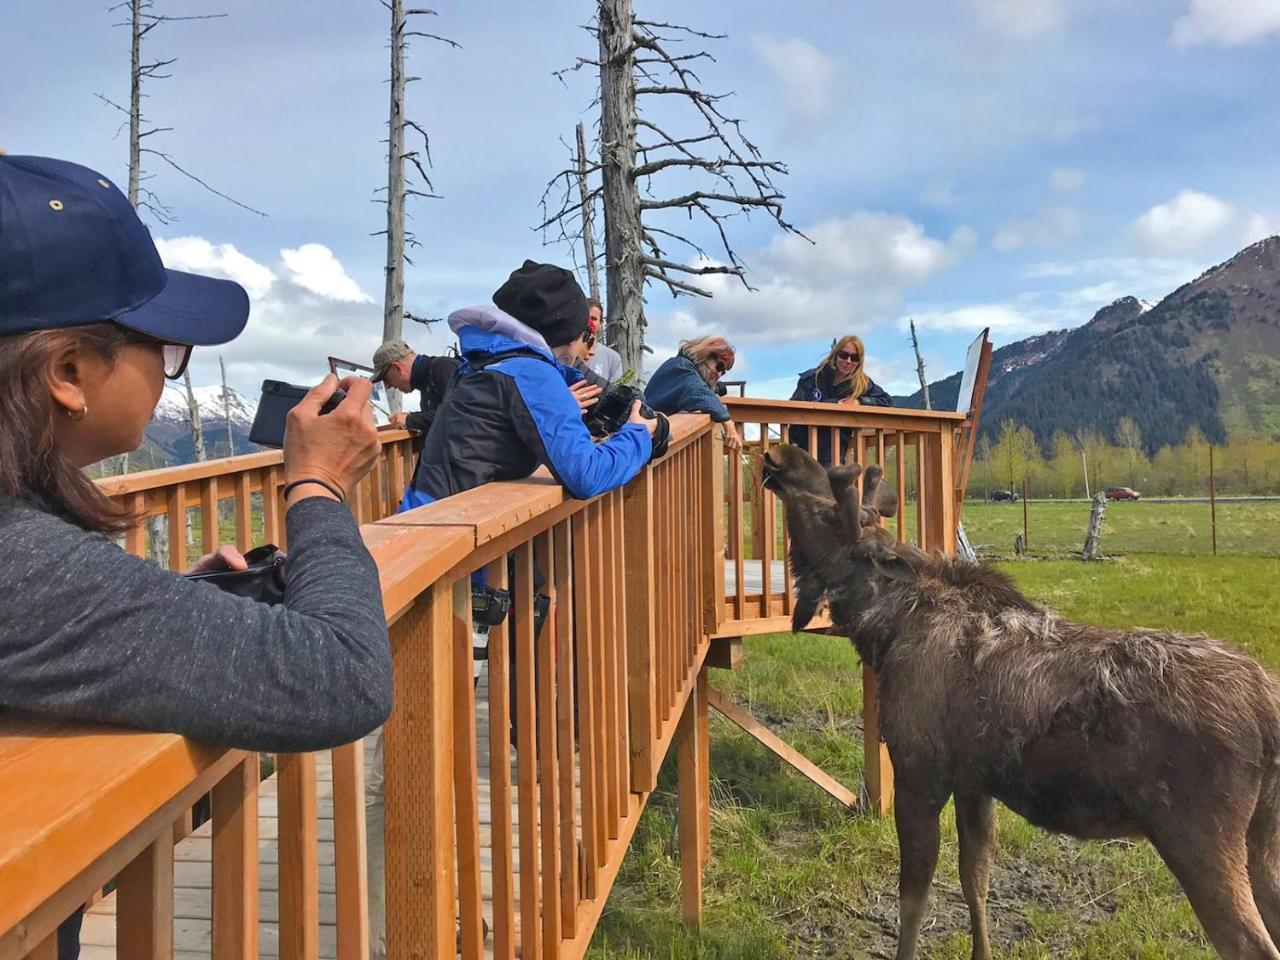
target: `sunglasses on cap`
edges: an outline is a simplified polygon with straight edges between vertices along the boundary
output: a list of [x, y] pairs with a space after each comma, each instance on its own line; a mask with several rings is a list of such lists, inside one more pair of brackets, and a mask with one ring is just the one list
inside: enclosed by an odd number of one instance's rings
[[595, 333], [589, 331], [584, 333], [582, 338], [585, 345], [589, 348], [595, 345], [596, 339]]
[[837, 358], [843, 360], [856, 363], [859, 359], [858, 354], [847, 351], [841, 351], [837, 353]]

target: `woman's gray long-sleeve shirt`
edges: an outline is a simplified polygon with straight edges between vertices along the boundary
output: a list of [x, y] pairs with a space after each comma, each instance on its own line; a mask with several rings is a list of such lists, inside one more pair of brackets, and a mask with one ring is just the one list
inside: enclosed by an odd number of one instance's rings
[[104, 536], [88, 532], [31, 503], [0, 498], [0, 708], [80, 721], [97, 721], [184, 735], [226, 747], [285, 752], [323, 749], [356, 740], [383, 722], [391, 709], [391, 661], [377, 569], [349, 512], [339, 502], [310, 497], [287, 510], [286, 521], [290, 549], [284, 606], [271, 606], [227, 594], [210, 585], [191, 581], [126, 553]]

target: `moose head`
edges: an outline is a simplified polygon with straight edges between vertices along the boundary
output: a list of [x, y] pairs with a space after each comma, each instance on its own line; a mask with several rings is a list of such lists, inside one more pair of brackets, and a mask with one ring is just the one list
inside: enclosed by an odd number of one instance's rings
[[[846, 464], [826, 470], [799, 447], [784, 444], [767, 450], [763, 459], [763, 483], [783, 500], [792, 541], [791, 556], [797, 596], [792, 619], [792, 631], [801, 631], [812, 619], [824, 598], [830, 604], [834, 620], [844, 620], [869, 600], [876, 575], [902, 580], [915, 579], [915, 571], [908, 558], [915, 559], [919, 552], [898, 543], [880, 524], [880, 518], [894, 515], [898, 497], [883, 479], [883, 467], [873, 464], [864, 471], [851, 457]], [[862, 496], [857, 485], [861, 476]]]

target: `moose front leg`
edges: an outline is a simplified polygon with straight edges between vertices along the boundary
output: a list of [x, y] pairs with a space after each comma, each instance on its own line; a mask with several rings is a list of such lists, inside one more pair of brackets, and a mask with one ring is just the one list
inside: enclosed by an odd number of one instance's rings
[[927, 907], [931, 883], [935, 872], [940, 842], [939, 816], [946, 797], [939, 801], [935, 797], [905, 788], [900, 778], [900, 790], [896, 798], [895, 817], [900, 853], [899, 903], [900, 925], [897, 960], [911, 960], [915, 957], [919, 933]]
[[959, 844], [959, 868], [961, 884], [970, 912], [973, 960], [990, 960], [991, 954], [987, 925], [987, 900], [991, 870], [996, 848], [994, 801], [989, 795], [956, 793], [955, 805]]

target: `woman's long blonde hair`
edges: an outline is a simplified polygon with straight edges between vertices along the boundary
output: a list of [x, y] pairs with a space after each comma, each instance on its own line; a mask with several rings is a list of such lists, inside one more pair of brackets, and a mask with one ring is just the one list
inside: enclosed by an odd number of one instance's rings
[[837, 383], [852, 381], [852, 397], [858, 399], [867, 391], [870, 382], [865, 370], [865, 353], [863, 341], [857, 335], [847, 335], [835, 341], [830, 351], [817, 367], [818, 375], [825, 368], [830, 366], [834, 369], [837, 354], [847, 349], [851, 344], [858, 358], [852, 371], [846, 376], [842, 377], [836, 372], [832, 382]]

